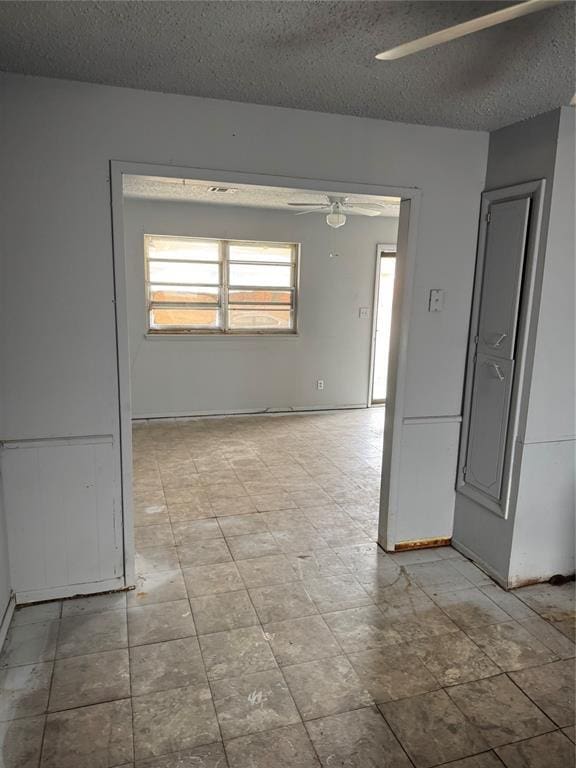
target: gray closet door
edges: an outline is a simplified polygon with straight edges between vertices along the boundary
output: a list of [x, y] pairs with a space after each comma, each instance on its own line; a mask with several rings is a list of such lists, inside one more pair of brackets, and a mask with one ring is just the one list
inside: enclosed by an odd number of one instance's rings
[[465, 481], [497, 502], [501, 499], [504, 466], [513, 377], [513, 361], [502, 359], [498, 357], [478, 354], [475, 367]]
[[491, 204], [489, 211], [489, 224], [487, 232], [478, 333], [478, 351], [483, 353], [511, 359], [513, 355], [517, 325], [530, 205], [530, 197]]
[[504, 495], [509, 422], [513, 386], [514, 358], [531, 201], [530, 196], [493, 202], [489, 207], [484, 251], [479, 266], [483, 274], [477, 290], [480, 294], [471, 387], [471, 393], [465, 461], [463, 470], [464, 492], [468, 489], [477, 500], [482, 499], [490, 508], [499, 509]]

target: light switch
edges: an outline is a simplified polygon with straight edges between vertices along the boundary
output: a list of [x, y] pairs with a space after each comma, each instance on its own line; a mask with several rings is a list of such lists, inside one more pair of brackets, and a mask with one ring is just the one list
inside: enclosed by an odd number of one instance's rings
[[444, 306], [444, 289], [431, 289], [429, 295], [429, 303], [428, 312], [439, 312], [443, 310]]
[[360, 307], [359, 310], [359, 318], [362, 319], [368, 319], [370, 314], [370, 312], [369, 307]]

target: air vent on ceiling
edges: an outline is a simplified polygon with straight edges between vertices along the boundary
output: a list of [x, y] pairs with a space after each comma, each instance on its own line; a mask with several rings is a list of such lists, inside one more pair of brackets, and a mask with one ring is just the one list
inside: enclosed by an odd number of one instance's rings
[[238, 190], [237, 188], [217, 186], [213, 186], [209, 187], [209, 192], [220, 194], [232, 194], [237, 192]]

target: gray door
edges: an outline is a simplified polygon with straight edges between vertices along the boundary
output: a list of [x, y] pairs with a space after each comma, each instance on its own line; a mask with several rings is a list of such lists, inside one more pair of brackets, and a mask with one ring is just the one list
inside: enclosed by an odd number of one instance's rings
[[461, 490], [495, 510], [502, 507], [505, 485], [509, 423], [513, 384], [515, 345], [519, 316], [531, 199], [527, 196], [493, 202], [488, 210], [484, 251], [480, 256], [481, 279], [476, 289], [479, 295], [476, 335], [469, 406], [467, 442], [462, 476], [464, 484]]
[[487, 231], [478, 334], [478, 351], [483, 353], [505, 358], [512, 359], [516, 334], [524, 258], [526, 243], [530, 203], [530, 197], [491, 204], [489, 211], [489, 225]]
[[497, 502], [501, 499], [507, 433], [511, 398], [513, 374], [513, 361], [478, 354], [475, 367], [465, 481]]

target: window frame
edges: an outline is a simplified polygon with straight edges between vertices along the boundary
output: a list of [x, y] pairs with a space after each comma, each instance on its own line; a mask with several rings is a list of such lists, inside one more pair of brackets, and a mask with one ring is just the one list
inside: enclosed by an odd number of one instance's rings
[[[182, 235], [144, 233], [145, 290], [146, 300], [146, 335], [157, 337], [166, 336], [214, 336], [218, 337], [271, 335], [278, 336], [298, 336], [298, 304], [300, 288], [300, 267], [301, 243], [290, 242], [202, 237]], [[156, 259], [156, 261], [184, 263], [204, 263], [218, 266], [218, 282], [217, 286], [194, 284], [198, 288], [218, 288], [218, 301], [213, 303], [202, 302], [154, 302], [151, 298], [150, 262], [155, 260], [149, 257], [149, 244], [153, 238], [172, 240], [183, 240], [199, 242], [210, 242], [218, 244], [219, 256], [217, 261], [197, 259]], [[241, 310], [242, 305], [271, 307], [272, 302], [230, 302], [230, 290], [262, 290], [291, 292], [291, 304], [278, 303], [278, 308], [289, 308], [291, 320], [291, 328], [239, 328], [233, 329], [229, 327], [229, 314], [230, 304]], [[284, 266], [290, 268], [290, 286], [239, 286], [230, 283], [230, 265], [243, 264], [255, 266]], [[200, 326], [151, 326], [152, 311], [154, 309], [215, 309], [221, 314], [219, 327], [211, 328]], [[290, 247], [292, 254], [290, 262], [230, 260], [230, 245], [245, 245], [271, 247]], [[174, 282], [165, 285], [178, 286], [188, 284]]]

